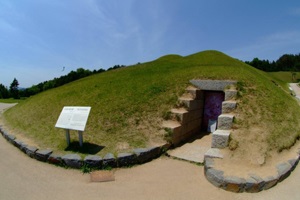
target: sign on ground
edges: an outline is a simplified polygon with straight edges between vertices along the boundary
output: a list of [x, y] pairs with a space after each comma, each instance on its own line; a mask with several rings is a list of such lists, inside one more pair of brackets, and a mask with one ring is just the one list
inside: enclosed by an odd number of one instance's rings
[[56, 124], [55, 127], [60, 128], [73, 130], [84, 131], [88, 118], [91, 108], [92, 107], [86, 107], [72, 106], [74, 107], [69, 106], [65, 106], [61, 112]]

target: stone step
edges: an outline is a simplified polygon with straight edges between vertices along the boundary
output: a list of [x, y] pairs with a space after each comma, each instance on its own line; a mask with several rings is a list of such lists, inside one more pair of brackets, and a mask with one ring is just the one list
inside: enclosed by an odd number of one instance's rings
[[237, 102], [232, 100], [228, 100], [230, 101], [223, 101], [222, 104], [222, 113], [224, 114], [233, 112], [236, 108]]
[[176, 120], [180, 122], [181, 123], [183, 122], [184, 118], [184, 116], [188, 114], [188, 111], [184, 108], [174, 108], [172, 109], [171, 110], [171, 118], [172, 120]]
[[212, 133], [212, 143], [211, 147], [214, 148], [224, 148], [228, 146], [229, 139], [230, 133], [230, 131], [228, 130], [216, 130], [216, 131]]
[[192, 95], [193, 99], [199, 99], [203, 98], [203, 91], [202, 91], [197, 88], [193, 86], [189, 86], [186, 88], [186, 92]]
[[202, 120], [202, 118], [203, 112], [200, 110], [196, 110], [188, 111], [187, 109], [183, 108], [178, 108], [176, 109], [172, 109], [171, 112], [171, 119], [179, 121], [182, 125], [198, 119]]
[[172, 130], [176, 129], [180, 127], [181, 127], [181, 125], [178, 121], [172, 120], [165, 120], [167, 121], [163, 121], [162, 127], [164, 128], [168, 128]]
[[198, 110], [202, 108], [203, 108], [203, 100], [194, 100], [193, 98], [189, 97], [180, 97], [179, 100], [182, 105], [183, 103], [183, 105], [188, 111], [191, 110]]
[[237, 90], [233, 89], [226, 89], [225, 92], [225, 101], [236, 99], [237, 94]]
[[184, 108], [173, 108], [175, 109], [171, 109], [171, 112], [175, 114], [184, 114], [189, 112]]
[[180, 141], [177, 141], [179, 136], [180, 136], [182, 131], [182, 127], [180, 123], [178, 121], [170, 120], [166, 120], [168, 121], [163, 121], [162, 127], [165, 129], [166, 133], [166, 135], [165, 135], [171, 143], [177, 145], [177, 143]]
[[194, 98], [193, 94], [189, 93], [190, 92], [186, 92], [179, 98], [187, 99], [194, 100]]
[[224, 130], [230, 130], [232, 126], [234, 115], [230, 114], [221, 114], [218, 118], [218, 123], [217, 127], [218, 125], [217, 129]]

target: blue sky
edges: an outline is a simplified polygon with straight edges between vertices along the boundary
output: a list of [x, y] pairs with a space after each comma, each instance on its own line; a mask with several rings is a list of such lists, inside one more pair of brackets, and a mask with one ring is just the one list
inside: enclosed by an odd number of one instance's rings
[[[81, 67], [92, 70], [102, 68], [106, 69], [117, 64], [131, 65], [140, 62], [150, 61], [167, 54], [178, 54], [183, 56], [205, 50], [213, 49], [221, 51], [230, 56], [243, 60], [251, 60], [255, 57], [262, 59], [276, 60], [284, 53], [296, 54], [300, 53], [300, 0], [281, 1], [277, 0], [225, 0], [85, 0], [0, 0], [0, 83], [9, 86], [13, 78], [17, 78], [21, 87], [29, 87], [40, 82], [64, 75], [71, 71]], [[65, 71], [61, 70], [65, 67]]]

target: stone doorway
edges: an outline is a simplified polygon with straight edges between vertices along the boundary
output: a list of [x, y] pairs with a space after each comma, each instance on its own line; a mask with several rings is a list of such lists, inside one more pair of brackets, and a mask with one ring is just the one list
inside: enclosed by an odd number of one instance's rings
[[221, 91], [204, 91], [204, 105], [203, 110], [202, 127], [202, 131], [208, 132], [212, 132], [216, 129], [216, 125], [218, 118], [222, 113], [222, 101], [223, 103], [225, 97], [225, 93]]

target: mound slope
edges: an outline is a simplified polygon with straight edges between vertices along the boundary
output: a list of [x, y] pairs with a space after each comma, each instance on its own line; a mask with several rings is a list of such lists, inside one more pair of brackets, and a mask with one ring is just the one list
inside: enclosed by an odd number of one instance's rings
[[[61, 151], [66, 148], [64, 131], [54, 128], [56, 121], [63, 106], [91, 106], [92, 108], [84, 136], [84, 141], [104, 147], [100, 153], [126, 151], [133, 148], [149, 146], [163, 142], [165, 131], [160, 128], [164, 115], [175, 105], [178, 98], [189, 84], [189, 80], [198, 79], [238, 80], [238, 107], [235, 114], [234, 128], [232, 139], [239, 146], [233, 153], [242, 155], [246, 157], [255, 154], [266, 156], [271, 150], [279, 151], [293, 145], [300, 133], [300, 120], [297, 116], [300, 111], [299, 105], [288, 93], [276, 85], [269, 75], [224, 54], [217, 51], [205, 51], [184, 57], [173, 55], [165, 56], [153, 61], [132, 66], [87, 77], [55, 89], [50, 90], [34, 96], [19, 104], [5, 113], [6, 123], [18, 133], [33, 140], [39, 147], [56, 149]], [[71, 139], [77, 139], [75, 133]]]

